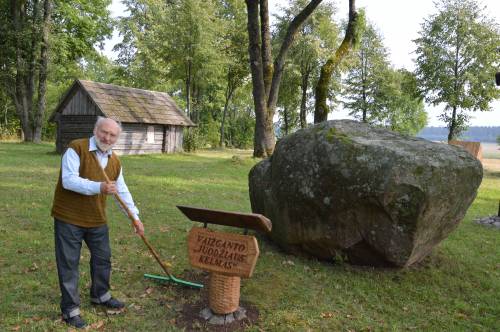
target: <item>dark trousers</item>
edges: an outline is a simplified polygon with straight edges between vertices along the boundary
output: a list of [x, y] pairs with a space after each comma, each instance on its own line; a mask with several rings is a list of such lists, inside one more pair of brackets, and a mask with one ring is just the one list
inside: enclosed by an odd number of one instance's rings
[[91, 285], [90, 293], [91, 301], [95, 303], [100, 303], [105, 302], [111, 298], [109, 291], [109, 285], [111, 269], [111, 251], [109, 241], [108, 225], [98, 227], [88, 228], [81, 227], [70, 224], [54, 219], [55, 250], [61, 296], [62, 294], [60, 306], [64, 318], [69, 318], [80, 314], [79, 308], [80, 304], [79, 292], [78, 291], [80, 254], [83, 240], [87, 244], [91, 255], [90, 263]]

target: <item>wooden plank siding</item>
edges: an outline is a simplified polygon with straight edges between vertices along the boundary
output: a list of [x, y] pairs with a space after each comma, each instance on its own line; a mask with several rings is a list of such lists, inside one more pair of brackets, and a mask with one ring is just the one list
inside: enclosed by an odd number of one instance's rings
[[168, 153], [183, 152], [183, 127], [177, 126], [171, 126], [167, 125], [165, 128], [165, 140], [163, 144], [164, 148], [164, 152]]
[[[118, 155], [131, 154], [162, 153], [163, 135], [163, 125], [132, 124], [126, 123], [122, 125], [122, 132], [118, 141], [113, 149]], [[154, 142], [148, 142], [148, 135], [147, 131], [149, 126], [154, 127]]]
[[97, 116], [102, 114], [100, 110], [88, 95], [87, 93], [80, 89], [79, 88], [66, 106], [63, 110], [62, 114], [67, 115], [92, 115]]

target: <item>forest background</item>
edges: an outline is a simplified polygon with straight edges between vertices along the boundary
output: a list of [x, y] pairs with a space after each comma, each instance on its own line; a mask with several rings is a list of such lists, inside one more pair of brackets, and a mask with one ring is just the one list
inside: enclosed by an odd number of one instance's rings
[[[14, 137], [22, 130], [27, 141], [54, 140], [54, 124], [47, 123], [48, 117], [74, 79], [79, 78], [170, 93], [178, 103], [199, 126], [186, 136], [186, 149], [229, 146], [239, 148], [251, 148], [255, 145], [256, 113], [249, 59], [249, 40], [247, 7], [243, 1], [184, 1], [130, 0], [122, 1], [126, 15], [112, 18], [110, 10], [111, 1], [83, 0], [59, 1], [11, 1], [3, 0], [0, 8], [2, 24], [2, 73], [0, 77], [0, 134], [2, 138]], [[481, 2], [444, 0], [435, 5], [434, 12], [422, 20], [418, 38], [414, 39], [414, 69], [398, 68], [391, 63], [391, 55], [381, 32], [370, 17], [370, 6], [356, 10], [364, 18], [362, 33], [332, 74], [327, 89], [328, 119], [342, 114], [375, 125], [414, 135], [428, 123], [428, 108], [433, 104], [442, 108], [441, 118], [457, 137], [466, 130], [471, 118], [469, 111], [490, 111], [497, 112], [495, 104], [490, 103], [498, 98], [498, 89], [494, 88], [494, 72], [498, 67], [498, 23], [491, 16], [492, 11]], [[346, 38], [348, 25], [347, 1], [317, 1], [318, 5], [300, 27], [285, 59], [276, 105], [276, 112], [272, 114], [273, 131], [278, 138], [311, 124], [315, 111], [315, 96], [322, 69]], [[451, 18], [459, 6], [470, 12], [479, 25], [466, 29], [481, 28], [482, 56], [489, 66], [479, 75], [489, 90], [478, 99], [479, 93], [471, 94], [482, 103], [476, 105], [465, 97], [461, 105], [434, 97], [440, 94], [430, 83], [443, 84], [439, 77], [426, 77], [425, 68], [433, 59], [425, 57], [425, 38], [430, 37], [429, 26], [441, 16]], [[310, 3], [303, 0], [270, 2], [272, 9], [270, 33], [270, 51], [276, 55], [286, 39], [292, 20]], [[118, 32], [122, 39], [114, 46], [115, 60], [101, 51], [114, 32]], [[459, 109], [454, 122], [449, 111], [452, 107]], [[461, 95], [470, 95], [471, 88], [465, 88]], [[463, 62], [470, 61], [470, 54], [464, 54]], [[459, 27], [461, 23], [443, 22]]]

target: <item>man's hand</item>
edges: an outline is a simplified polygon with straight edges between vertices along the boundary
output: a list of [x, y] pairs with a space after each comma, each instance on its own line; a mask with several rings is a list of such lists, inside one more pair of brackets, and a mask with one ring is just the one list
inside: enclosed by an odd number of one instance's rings
[[117, 193], [116, 183], [114, 181], [112, 182], [101, 182], [100, 186], [100, 190], [102, 194], [108, 194], [108, 195]]
[[144, 227], [141, 221], [137, 219], [133, 221], [133, 223], [135, 230], [136, 233], [141, 236], [144, 236]]

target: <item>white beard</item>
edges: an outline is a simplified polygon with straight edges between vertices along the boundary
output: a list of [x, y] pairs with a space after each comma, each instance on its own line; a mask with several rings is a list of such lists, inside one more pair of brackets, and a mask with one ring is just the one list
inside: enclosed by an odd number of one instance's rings
[[105, 144], [100, 141], [97, 137], [96, 135], [95, 137], [96, 145], [101, 151], [106, 152], [113, 148], [114, 144]]

